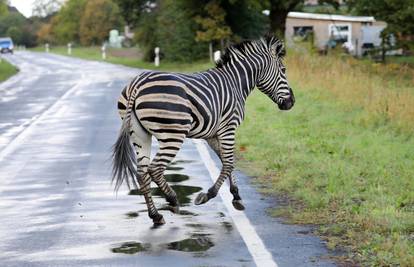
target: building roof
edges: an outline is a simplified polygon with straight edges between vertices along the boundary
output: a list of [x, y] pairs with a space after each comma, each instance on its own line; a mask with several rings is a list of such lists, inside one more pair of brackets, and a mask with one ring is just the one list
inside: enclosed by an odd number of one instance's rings
[[375, 18], [371, 16], [347, 16], [341, 15], [321, 14], [314, 13], [294, 12], [289, 12], [288, 14], [288, 18], [312, 19], [319, 20], [341, 21], [360, 22], [374, 22]]

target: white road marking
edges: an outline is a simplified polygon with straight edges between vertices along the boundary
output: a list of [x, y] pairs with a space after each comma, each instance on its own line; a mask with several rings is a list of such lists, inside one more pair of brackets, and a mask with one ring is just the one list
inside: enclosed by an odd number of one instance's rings
[[[247, 217], [244, 212], [235, 210], [231, 203], [232, 199], [229, 192], [229, 186], [224, 182], [221, 189], [219, 192], [220, 196], [223, 200], [224, 204], [227, 209], [229, 214], [245, 243], [256, 265], [260, 267], [276, 267], [278, 266], [271, 254], [267, 249]], [[220, 171], [211, 156], [204, 142], [200, 140], [194, 139], [193, 142], [195, 145], [213, 181], [218, 178]]]
[[26, 128], [22, 130], [22, 132], [15, 137], [0, 153], [0, 162], [6, 157], [17, 149], [33, 131], [34, 128], [38, 123], [52, 114], [56, 111], [62, 103], [61, 102], [68, 98], [68, 97], [80, 87], [84, 85], [85, 82], [82, 78], [81, 81], [75, 85], [70, 89], [62, 96], [50, 107], [41, 114], [42, 115], [36, 116], [33, 120], [32, 118]]

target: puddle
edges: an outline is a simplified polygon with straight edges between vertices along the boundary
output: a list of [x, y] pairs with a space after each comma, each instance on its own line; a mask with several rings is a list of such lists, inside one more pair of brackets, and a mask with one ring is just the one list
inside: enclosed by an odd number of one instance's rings
[[181, 210], [180, 208], [179, 213], [181, 215], [185, 215], [198, 216], [199, 214], [191, 212], [187, 210]]
[[205, 225], [196, 223], [187, 223], [189, 224], [185, 224], [185, 226], [191, 227], [196, 229], [199, 230], [205, 229]]
[[150, 244], [144, 244], [137, 242], [126, 242], [124, 243], [123, 243], [118, 247], [113, 248], [110, 250], [114, 253], [133, 254], [135, 254], [141, 252], [148, 251], [150, 248]]
[[[189, 238], [178, 241], [176, 241], [169, 243], [157, 245], [160, 247], [167, 248], [165, 249], [186, 252], [202, 252], [206, 251], [215, 245], [210, 237], [206, 234], [194, 234]], [[147, 243], [143, 243], [131, 241], [122, 243], [118, 246], [111, 248], [112, 253], [134, 254], [142, 252], [151, 252], [152, 248], [151, 244]], [[153, 250], [158, 252], [158, 249]]]
[[128, 219], [132, 219], [138, 217], [139, 215], [139, 213], [137, 212], [129, 212], [127, 213], [126, 214], [126, 215]]
[[[191, 186], [183, 185], [171, 185], [172, 189], [176, 192], [178, 199], [178, 200], [181, 205], [190, 203], [192, 201], [191, 200], [190, 196], [195, 193], [200, 191], [203, 189], [200, 187]], [[157, 187], [158, 188], [153, 188], [152, 187], [151, 192], [153, 196], [159, 196], [163, 197], [163, 194], [161, 190]], [[132, 189], [134, 190], [130, 190], [129, 195], [142, 195], [142, 193], [137, 189]]]
[[166, 170], [176, 171], [185, 169], [183, 167], [173, 166], [172, 167], [171, 165], [167, 167]]
[[233, 224], [231, 222], [223, 221], [225, 222], [221, 222], [221, 224], [225, 229], [228, 233], [232, 231], [233, 229]]
[[167, 174], [166, 173], [165, 178], [167, 182], [172, 182], [176, 183], [184, 181], [189, 179], [189, 176], [181, 174]]
[[171, 165], [186, 164], [194, 162], [195, 161], [189, 160], [177, 160], [173, 162], [169, 165]]
[[214, 244], [211, 239], [206, 235], [199, 234], [195, 234], [190, 237], [190, 238], [179, 241], [169, 243], [167, 246], [168, 250], [173, 250], [187, 252], [201, 252], [206, 251], [212, 247], [214, 246]]

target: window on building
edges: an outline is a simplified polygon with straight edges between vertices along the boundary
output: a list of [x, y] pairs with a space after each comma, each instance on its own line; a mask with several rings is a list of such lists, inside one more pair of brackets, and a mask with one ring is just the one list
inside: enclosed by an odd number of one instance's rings
[[307, 40], [313, 32], [313, 26], [295, 26], [294, 28], [293, 26], [294, 32], [294, 37], [298, 37], [302, 39], [303, 40]]
[[329, 28], [330, 39], [338, 43], [347, 43], [345, 42], [351, 43], [351, 24], [331, 24], [330, 23]]

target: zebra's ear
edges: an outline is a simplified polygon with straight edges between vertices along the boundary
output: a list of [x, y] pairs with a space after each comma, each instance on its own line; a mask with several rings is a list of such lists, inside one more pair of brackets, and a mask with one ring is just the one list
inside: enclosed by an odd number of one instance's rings
[[272, 45], [272, 49], [274, 49], [275, 53], [278, 56], [276, 57], [282, 58], [284, 57], [286, 53], [285, 48], [283, 42], [284, 41], [278, 40]]
[[271, 49], [271, 52], [274, 56], [283, 58], [285, 55], [286, 54], [284, 44], [282, 40], [280, 40], [273, 35], [269, 33], [268, 32], [265, 36], [265, 39], [269, 48]]

